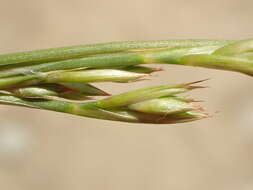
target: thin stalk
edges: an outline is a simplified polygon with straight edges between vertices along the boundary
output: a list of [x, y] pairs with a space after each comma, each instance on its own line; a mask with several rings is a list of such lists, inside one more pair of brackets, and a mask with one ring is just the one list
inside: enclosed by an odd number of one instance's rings
[[186, 55], [197, 54], [208, 54], [213, 52], [221, 46], [200, 46], [202, 47], [179, 48], [160, 50], [155, 50], [148, 52], [143, 52], [111, 55], [107, 55], [91, 57], [80, 58], [54, 62], [45, 63], [36, 65], [23, 66], [11, 68], [12, 67], [5, 68], [0, 70], [0, 77], [6, 77], [23, 74], [24, 75], [28, 74], [32, 72], [47, 72], [59, 70], [65, 70], [91, 68], [113, 68], [124, 67], [142, 64], [162, 63], [173, 64], [180, 64], [180, 58]]
[[149, 49], [163, 48], [186, 47], [200, 46], [215, 45], [225, 45], [234, 41], [222, 40], [166, 40], [162, 41], [154, 41], [132, 42], [117, 42], [96, 44], [84, 45], [68, 47], [56, 48], [23, 52], [6, 54], [4, 55], [0, 55], [0, 65], [6, 65], [24, 63], [35, 63], [33, 64], [52, 61], [69, 59], [99, 54], [117, 53], [122, 52], [127, 52], [137, 50], [137, 51]]
[[198, 55], [189, 55], [182, 58], [180, 62], [181, 65], [192, 66], [198, 66], [208, 68], [218, 69], [223, 70], [227, 70], [240, 72], [248, 75], [253, 76], [253, 60], [242, 58], [244, 57], [233, 57], [217, 55], [200, 54]]

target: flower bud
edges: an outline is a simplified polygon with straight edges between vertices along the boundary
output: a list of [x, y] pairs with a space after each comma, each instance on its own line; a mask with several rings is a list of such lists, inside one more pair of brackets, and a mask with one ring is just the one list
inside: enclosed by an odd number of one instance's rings
[[132, 110], [138, 111], [146, 113], [161, 114], [168, 114], [184, 112], [196, 109], [192, 103], [190, 103], [186, 102], [179, 98], [175, 97], [164, 97], [166, 98], [161, 98], [148, 100], [144, 101], [129, 105], [128, 108]]
[[45, 82], [50, 83], [78, 83], [97, 82], [127, 82], [137, 80], [146, 76], [148, 76], [147, 74], [137, 73], [130, 72], [113, 69], [92, 69], [90, 70], [79, 71], [73, 72], [62, 72], [49, 74]]

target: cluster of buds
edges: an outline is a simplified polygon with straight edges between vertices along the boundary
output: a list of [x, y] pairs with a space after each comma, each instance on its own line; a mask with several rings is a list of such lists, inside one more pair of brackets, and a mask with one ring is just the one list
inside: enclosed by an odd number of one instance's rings
[[[68, 47], [0, 55], [0, 102], [4, 104], [10, 104], [42, 109], [50, 110], [83, 116], [101, 119], [140, 123], [175, 123], [191, 121], [207, 117], [207, 114], [203, 113], [203, 109], [195, 105], [195, 101], [191, 99], [178, 96], [178, 94], [186, 92], [196, 88], [203, 88], [200, 86], [195, 86], [194, 83], [188, 83], [176, 85], [166, 85], [155, 87], [141, 89], [111, 96], [109, 93], [94, 86], [93, 83], [102, 82], [113, 82], [122, 83], [135, 82], [149, 77], [153, 72], [160, 71], [160, 68], [152, 68], [144, 65], [153, 63], [186, 65], [236, 71], [244, 73], [249, 75], [253, 75], [253, 56], [252, 52], [253, 40], [236, 41], [212, 40], [171, 40], [169, 41], [133, 42], [122, 42]], [[95, 96], [109, 96], [104, 99], [94, 100]]]
[[[200, 107], [195, 105], [193, 100], [189, 98], [176, 96], [179, 94], [198, 88], [203, 88], [200, 86], [196, 86], [191, 83], [176, 85], [166, 85], [148, 88], [140, 89], [112, 96], [101, 100], [81, 102], [74, 102], [73, 100], [86, 100], [92, 95], [96, 96], [107, 95], [108, 94], [90, 85], [79, 83], [64, 83], [61, 85], [41, 85], [29, 87], [23, 87], [4, 92], [0, 93], [0, 102], [6, 104], [14, 104], [33, 108], [44, 109], [67, 113], [77, 115], [101, 119], [119, 121], [139, 123], [178, 123], [196, 120], [207, 117], [207, 114], [203, 113], [203, 109]], [[82, 90], [81, 93], [78, 89]]]

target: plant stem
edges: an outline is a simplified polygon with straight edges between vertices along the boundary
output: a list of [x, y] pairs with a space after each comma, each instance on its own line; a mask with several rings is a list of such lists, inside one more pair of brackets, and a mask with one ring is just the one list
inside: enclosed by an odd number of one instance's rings
[[132, 42], [116, 42], [96, 44], [84, 45], [68, 47], [39, 50], [25, 52], [13, 53], [2, 55], [0, 55], [0, 65], [5, 65], [23, 63], [37, 63], [68, 59], [82, 57], [90, 55], [103, 54], [124, 52], [128, 52], [134, 50], [141, 50], [161, 48], [187, 47], [201, 46], [214, 45], [225, 45], [234, 41], [222, 40], [165, 40], [163, 41], [154, 41]]
[[159, 63], [180, 64], [180, 58], [186, 55], [197, 54], [202, 54], [200, 53], [207, 54], [213, 52], [221, 46], [201, 46], [199, 47], [178, 48], [159, 50], [155, 50], [148, 52], [143, 52], [135, 53], [104, 55], [100, 56], [80, 58], [54, 62], [45, 63], [34, 65], [16, 67], [12, 68], [11, 66], [7, 68], [2, 68], [0, 71], [0, 77], [7, 77], [21, 74], [25, 74], [31, 72], [46, 72], [60, 70], [66, 70], [82, 68], [108, 68], [123, 67], [142, 64]]

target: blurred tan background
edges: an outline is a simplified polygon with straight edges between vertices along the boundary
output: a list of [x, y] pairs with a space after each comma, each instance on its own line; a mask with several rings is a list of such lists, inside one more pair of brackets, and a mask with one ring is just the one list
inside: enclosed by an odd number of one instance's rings
[[[113, 93], [125, 91], [127, 86], [131, 89], [153, 85], [191, 81], [202, 79], [211, 78], [206, 84], [210, 88], [194, 92], [190, 95], [206, 101], [204, 104], [213, 115], [212, 118], [190, 123], [170, 125], [158, 125], [131, 124], [97, 120], [58, 113], [5, 106], [0, 106], [0, 189], [13, 190], [84, 190], [169, 190], [249, 190], [253, 189], [253, 79], [247, 76], [237, 73], [196, 68], [192, 68], [169, 65], [164, 67], [166, 72], [156, 74], [152, 80], [129, 85], [101, 84], [97, 85]], [[57, 1], [47, 0], [38, 1], [34, 0], [0, 0], [0, 53], [92, 43], [115, 41], [141, 40], [182, 39], [241, 39], [253, 37], [252, 11], [253, 1], [249, 0], [214, 0], [210, 1], [196, 0], [127, 0], [123, 1], [117, 0], [61, 0]]]

